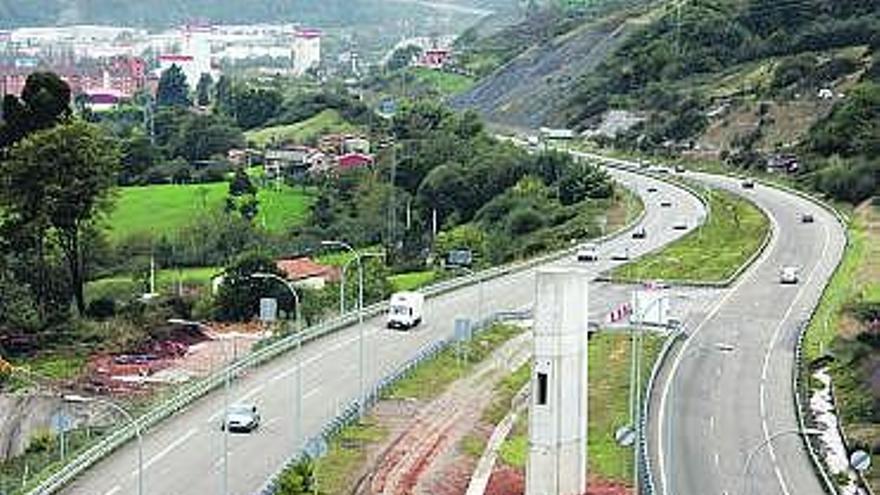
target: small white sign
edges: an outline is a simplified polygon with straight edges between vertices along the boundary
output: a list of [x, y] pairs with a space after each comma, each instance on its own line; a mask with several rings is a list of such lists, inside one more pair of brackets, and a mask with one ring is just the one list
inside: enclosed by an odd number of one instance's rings
[[260, 298], [260, 310], [259, 319], [264, 322], [269, 323], [275, 322], [277, 319], [277, 300], [274, 298]]

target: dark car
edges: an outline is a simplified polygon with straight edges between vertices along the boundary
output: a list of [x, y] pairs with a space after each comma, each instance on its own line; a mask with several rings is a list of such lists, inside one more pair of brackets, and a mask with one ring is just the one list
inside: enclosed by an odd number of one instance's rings
[[666, 208], [671, 207], [672, 205], [672, 201], [670, 200], [663, 200], [660, 202], [660, 206]]
[[652, 186], [651, 186], [647, 188], [647, 192], [651, 193], [655, 193], [659, 190], [656, 187]]
[[646, 228], [642, 227], [637, 229], [632, 233], [632, 238], [635, 239], [643, 239], [647, 237]]
[[755, 183], [754, 185], [754, 181], [750, 179], [747, 179], [742, 182], [742, 187], [745, 189], [754, 189]]
[[801, 219], [802, 223], [812, 223], [814, 222], [814, 218], [812, 214], [811, 214], [806, 213], [802, 214]]

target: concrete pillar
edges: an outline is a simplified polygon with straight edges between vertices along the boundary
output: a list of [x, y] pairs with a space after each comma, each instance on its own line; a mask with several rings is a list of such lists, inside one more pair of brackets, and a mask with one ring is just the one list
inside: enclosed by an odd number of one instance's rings
[[526, 495], [581, 495], [586, 492], [587, 474], [587, 347], [588, 275], [580, 271], [568, 269], [547, 269], [538, 273], [534, 328], [535, 362], [532, 374], [529, 422], [529, 452], [526, 473]]

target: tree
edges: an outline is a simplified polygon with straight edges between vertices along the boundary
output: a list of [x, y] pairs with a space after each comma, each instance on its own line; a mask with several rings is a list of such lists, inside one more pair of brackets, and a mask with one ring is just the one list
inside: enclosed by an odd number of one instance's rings
[[211, 114], [207, 115], [188, 115], [183, 119], [177, 134], [170, 143], [173, 155], [183, 157], [190, 162], [209, 159], [215, 155], [224, 155], [231, 149], [237, 147], [243, 147], [245, 143], [241, 130], [228, 118], [221, 116]]
[[86, 277], [84, 266], [83, 233], [108, 205], [119, 163], [119, 155], [115, 146], [99, 127], [79, 120], [38, 132], [26, 138], [12, 149], [9, 159], [0, 165], [0, 175], [4, 178], [0, 206], [15, 217], [42, 231], [39, 235], [40, 242], [45, 242], [45, 233], [53, 234], [65, 259], [73, 298], [81, 315], [86, 309], [83, 290]]
[[257, 196], [258, 191], [251, 181], [247, 173], [242, 169], [237, 169], [230, 183], [228, 195], [226, 201], [226, 213], [239, 212], [246, 220], [251, 221], [255, 218], [259, 211], [259, 204]]
[[209, 73], [202, 73], [196, 87], [196, 97], [198, 106], [205, 107], [209, 105], [210, 103], [211, 88], [213, 84], [213, 79]]
[[185, 75], [180, 67], [175, 64], [161, 74], [157, 91], [157, 105], [161, 107], [188, 107], [192, 104], [189, 95], [190, 90]]
[[234, 95], [232, 109], [232, 114], [238, 125], [244, 129], [250, 129], [262, 126], [277, 114], [281, 106], [283, 98], [280, 92], [274, 89], [254, 88], [242, 88], [234, 88]]
[[3, 118], [0, 128], [0, 149], [9, 147], [34, 131], [51, 127], [71, 115], [71, 89], [57, 74], [46, 72], [36, 72], [28, 76], [20, 97], [6, 95], [3, 100], [2, 114]]
[[276, 280], [253, 278], [254, 273], [268, 273], [282, 276], [272, 258], [261, 252], [254, 251], [243, 254], [236, 258], [225, 270], [223, 282], [220, 286], [216, 301], [218, 319], [226, 321], [245, 321], [250, 319], [259, 312], [259, 301], [261, 297], [275, 297], [279, 302], [279, 308], [289, 311], [295, 307], [288, 290]]
[[227, 75], [221, 75], [214, 87], [214, 99], [216, 108], [219, 112], [229, 116], [234, 116], [234, 107], [235, 103], [234, 98], [234, 89], [232, 80]]

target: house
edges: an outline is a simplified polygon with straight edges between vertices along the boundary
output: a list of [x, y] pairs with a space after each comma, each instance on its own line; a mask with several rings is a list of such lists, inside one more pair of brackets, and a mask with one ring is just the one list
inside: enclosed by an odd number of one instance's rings
[[346, 136], [343, 141], [342, 146], [342, 153], [362, 153], [366, 154], [370, 152], [370, 141], [364, 137], [358, 136]]
[[266, 150], [264, 158], [264, 170], [268, 178], [275, 178], [283, 175], [296, 178], [300, 178], [314, 169], [329, 168], [327, 155], [318, 150], [304, 146], [286, 146], [281, 148]]
[[370, 155], [359, 153], [349, 153], [339, 156], [337, 159], [337, 167], [342, 170], [349, 170], [374, 165], [374, 158]]
[[337, 282], [341, 279], [341, 269], [338, 267], [322, 265], [314, 261], [308, 257], [295, 257], [276, 260], [276, 265], [278, 269], [288, 281], [292, 282], [296, 287], [320, 290], [328, 283]]
[[449, 49], [441, 48], [431, 48], [423, 51], [416, 64], [417, 66], [435, 69], [442, 69], [451, 59], [452, 53]]
[[766, 163], [766, 168], [768, 172], [781, 172], [791, 174], [798, 172], [799, 168], [799, 162], [797, 156], [793, 154], [775, 154], [768, 157]]

